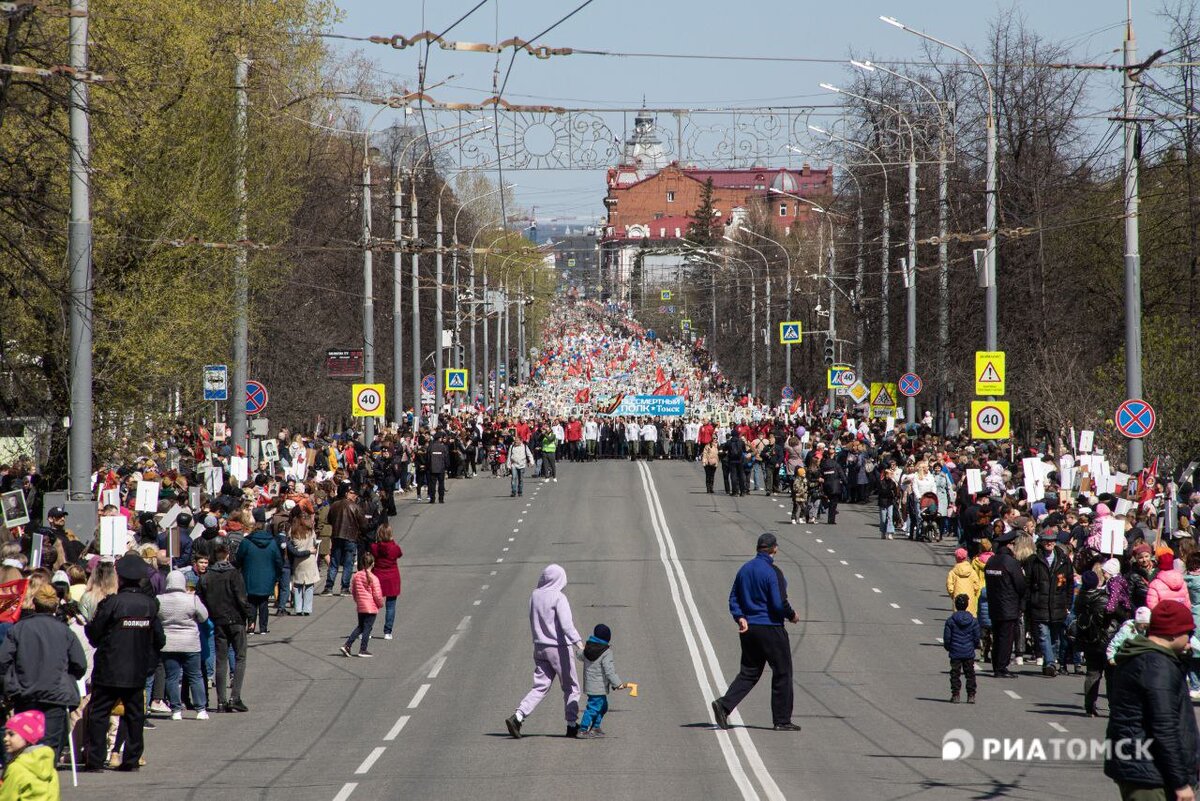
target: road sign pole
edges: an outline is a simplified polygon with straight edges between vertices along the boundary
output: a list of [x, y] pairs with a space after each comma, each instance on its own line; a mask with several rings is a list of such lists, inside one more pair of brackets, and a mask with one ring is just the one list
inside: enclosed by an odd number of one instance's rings
[[[1140, 271], [1138, 208], [1139, 203], [1138, 164], [1136, 156], [1136, 123], [1132, 121], [1137, 112], [1137, 96], [1133, 70], [1136, 60], [1136, 43], [1131, 19], [1128, 19], [1124, 46], [1124, 199], [1125, 207], [1124, 222], [1125, 248], [1124, 257], [1126, 398], [1142, 398], [1141, 276]], [[1127, 451], [1128, 472], [1135, 473], [1144, 468], [1144, 448], [1141, 438], [1128, 440]]]

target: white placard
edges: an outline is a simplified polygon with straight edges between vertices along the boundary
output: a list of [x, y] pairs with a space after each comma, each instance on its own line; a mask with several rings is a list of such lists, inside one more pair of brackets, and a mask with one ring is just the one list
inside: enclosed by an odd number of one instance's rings
[[100, 556], [117, 556], [124, 553], [127, 542], [127, 525], [123, 515], [114, 515], [100, 518]]
[[106, 489], [101, 491], [101, 507], [109, 505], [119, 508], [120, 506], [120, 493], [119, 489], [114, 488], [112, 489]]
[[1083, 430], [1079, 432], [1079, 444], [1078, 449], [1080, 453], [1089, 453], [1093, 450], [1094, 442], [1094, 431], [1090, 430]]
[[896, 418], [890, 416], [885, 419], [885, 432], [892, 432], [895, 428], [895, 424]]
[[1110, 516], [1101, 520], [1101, 552], [1106, 554], [1115, 555], [1121, 554], [1125, 551], [1124, 522]]
[[845, 427], [848, 432], [856, 432], [856, 425], [855, 421], [851, 418], [847, 418], [845, 422]]
[[1117, 471], [1113, 475], [1116, 484], [1124, 488], [1128, 487], [1131, 476], [1126, 473]]
[[43, 557], [44, 540], [43, 535], [37, 533], [31, 534], [31, 549], [29, 566], [32, 571], [42, 567]]
[[225, 439], [228, 435], [227, 425], [224, 423], [218, 422], [213, 424], [213, 439], [220, 441]]
[[207, 493], [211, 496], [215, 496], [219, 494], [224, 481], [224, 472], [222, 467], [211, 467], [205, 475], [205, 488]]
[[249, 477], [249, 461], [247, 457], [232, 456], [230, 459], [230, 473], [233, 478], [239, 482], [246, 482]]
[[160, 482], [142, 480], [138, 482], [135, 509], [141, 512], [148, 512], [155, 513], [158, 509], [158, 505], [160, 486]]
[[164, 515], [159, 525], [163, 530], [168, 529], [175, 525], [178, 517], [185, 510], [176, 502]]
[[189, 533], [190, 539], [195, 540], [203, 534], [205, 527], [203, 523], [196, 523]]
[[982, 473], [980, 469], [976, 468], [970, 468], [966, 470], [966, 481], [968, 493], [973, 496], [983, 491]]
[[1119, 498], [1116, 503], [1116, 507], [1114, 511], [1114, 515], [1123, 516], [1129, 513], [1133, 508], [1133, 504], [1129, 499]]
[[1076, 482], [1079, 474], [1077, 468], [1073, 467], [1060, 469], [1060, 487], [1065, 490], [1072, 490], [1076, 488]]
[[262, 458], [268, 461], [274, 462], [279, 460], [278, 443], [274, 440], [264, 440], [261, 445], [261, 450]]

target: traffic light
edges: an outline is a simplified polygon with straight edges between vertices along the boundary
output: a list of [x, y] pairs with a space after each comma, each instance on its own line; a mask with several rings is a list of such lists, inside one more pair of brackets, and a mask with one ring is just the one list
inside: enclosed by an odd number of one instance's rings
[[834, 341], [833, 338], [827, 336], [824, 341], [824, 361], [827, 366], [833, 366], [835, 359]]

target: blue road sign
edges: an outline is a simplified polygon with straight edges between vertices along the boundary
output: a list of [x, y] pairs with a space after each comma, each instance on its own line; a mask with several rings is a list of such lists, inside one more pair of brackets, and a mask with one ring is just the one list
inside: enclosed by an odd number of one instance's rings
[[656, 332], [652, 329], [648, 329], [646, 332], [646, 338], [652, 340], [656, 339]]
[[785, 385], [782, 389], [782, 398], [786, 400], [792, 400], [794, 397], [794, 392], [793, 388], [789, 385]]
[[228, 369], [226, 365], [205, 365], [203, 369], [203, 396], [205, 401], [226, 401], [228, 397]]
[[266, 387], [260, 382], [253, 380], [248, 380], [246, 386], [246, 399], [245, 406], [247, 414], [258, 414], [265, 408], [268, 402], [268, 393]]
[[906, 397], [912, 397], [918, 395], [921, 391], [923, 386], [921, 378], [916, 373], [906, 373], [899, 379], [898, 386], [900, 394]]
[[434, 375], [430, 374], [422, 378], [421, 386], [423, 392], [431, 394], [436, 391], [436, 380]]
[[1118, 429], [1126, 438], [1137, 439], [1147, 436], [1156, 425], [1156, 414], [1152, 407], [1145, 401], [1141, 399], [1129, 399], [1122, 403], [1118, 408], [1115, 415], [1115, 422]]

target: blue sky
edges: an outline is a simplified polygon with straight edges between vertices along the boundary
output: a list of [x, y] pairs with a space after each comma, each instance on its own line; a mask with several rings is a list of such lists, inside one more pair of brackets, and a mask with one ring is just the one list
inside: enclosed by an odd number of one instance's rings
[[[854, 0], [838, 3], [755, 0], [719, 3], [693, 0], [598, 0], [537, 42], [548, 46], [626, 52], [793, 56], [845, 60], [850, 53], [882, 61], [921, 58], [921, 39], [878, 21], [884, 14], [978, 53], [985, 51], [988, 24], [1002, 8], [1015, 10], [1047, 41], [1069, 41], [1079, 62], [1118, 61], [1126, 7], [1124, 0], [1023, 0], [1002, 4], [954, 0]], [[540, 60], [521, 52], [517, 57], [504, 95], [510, 102], [593, 108], [638, 107], [644, 98], [649, 107], [690, 107], [829, 104], [837, 99], [817, 86], [820, 82], [845, 83], [847, 67], [837, 64], [623, 58], [577, 55]], [[415, 34], [427, 28], [439, 33], [479, 0], [409, 0], [403, 4], [381, 0], [340, 0], [345, 19], [332, 32], [353, 36]], [[580, 216], [594, 219], [603, 214], [604, 172], [571, 170], [506, 172], [504, 180], [517, 182], [517, 201], [544, 218]], [[445, 37], [456, 41], [489, 42], [516, 36], [528, 39], [554, 23], [581, 0], [491, 0]], [[490, 95], [497, 58], [493, 54], [444, 51], [433, 47], [429, 58], [428, 84], [455, 77], [429, 94], [443, 101], [478, 101]], [[421, 48], [397, 50], [387, 46], [330, 40], [345, 50], [360, 49], [386, 76], [415, 85]], [[1134, 1], [1134, 24], [1142, 57], [1165, 45], [1165, 28], [1154, 13], [1160, 6]], [[1117, 103], [1120, 76], [1106, 73], [1097, 77], [1089, 112]], [[510, 57], [508, 50], [499, 61], [502, 77]]]

